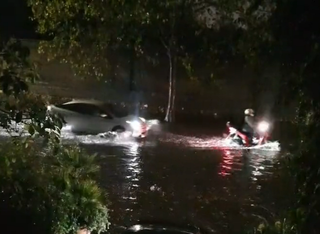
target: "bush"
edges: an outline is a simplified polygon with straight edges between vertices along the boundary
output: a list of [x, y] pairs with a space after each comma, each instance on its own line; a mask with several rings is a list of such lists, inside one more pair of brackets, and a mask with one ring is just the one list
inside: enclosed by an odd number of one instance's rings
[[[45, 153], [40, 153], [39, 148], [32, 140], [23, 142], [20, 140], [13, 140], [9, 142], [2, 144], [0, 150], [0, 172], [2, 207], [6, 207], [1, 211], [15, 211], [15, 221], [19, 220], [21, 214], [29, 214], [30, 224], [35, 224], [28, 227], [34, 230], [41, 230], [44, 232], [60, 234], [73, 233], [80, 229], [86, 229], [99, 232], [106, 231], [109, 225], [108, 220], [108, 211], [106, 206], [105, 195], [94, 180], [99, 169], [95, 162], [95, 156], [86, 154], [79, 148], [74, 146], [64, 147], [57, 145], [53, 145], [47, 148]], [[24, 231], [28, 231], [26, 226], [23, 226]]]
[[273, 224], [273, 225], [261, 224], [256, 228], [255, 228], [251, 231], [247, 233], [249, 234], [296, 234], [298, 233], [295, 225], [291, 224], [290, 222], [285, 219], [281, 220], [283, 221], [278, 221]]

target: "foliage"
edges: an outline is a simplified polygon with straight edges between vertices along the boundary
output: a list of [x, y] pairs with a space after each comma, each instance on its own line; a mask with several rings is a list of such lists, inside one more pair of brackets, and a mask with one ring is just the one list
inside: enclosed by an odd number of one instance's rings
[[46, 53], [49, 59], [57, 58], [63, 62], [69, 63], [80, 76], [93, 76], [100, 79], [107, 71], [106, 66], [112, 57], [112, 50], [120, 51], [134, 49], [136, 55], [153, 62], [167, 54], [169, 47], [181, 56], [181, 63], [190, 72], [190, 65], [196, 52], [202, 57], [206, 51], [205, 47], [209, 44], [202, 40], [204, 32], [195, 18], [193, 1], [165, 1], [161, 2], [149, 1], [136, 1], [132, 2], [124, 1], [93, 2], [89, 5], [84, 1], [65, 1], [57, 0], [50, 2], [39, 0], [30, 0], [29, 2], [34, 14], [34, 19], [38, 24], [38, 31], [43, 34], [50, 34], [54, 40], [41, 43], [40, 51]]
[[320, 200], [318, 195], [320, 182], [319, 172], [320, 161], [318, 157], [320, 150], [318, 142], [320, 130], [318, 122], [320, 117], [319, 106], [320, 99], [315, 87], [319, 87], [319, 57], [318, 42], [320, 37], [319, 30], [319, 26], [315, 23], [318, 18], [318, 14], [316, 10], [317, 6], [308, 1], [295, 1], [291, 2], [281, 2], [275, 19], [282, 22], [275, 27], [275, 34], [279, 39], [279, 45], [283, 46], [281, 58], [283, 62], [283, 72], [285, 72], [287, 82], [292, 84], [291, 94], [290, 97], [294, 97], [299, 103], [297, 111], [296, 122], [300, 130], [299, 136], [300, 140], [296, 152], [293, 152], [290, 166], [297, 190], [297, 208], [303, 215], [302, 223], [298, 227], [299, 233], [318, 233], [320, 227], [318, 223], [320, 208], [319, 204]]
[[50, 227], [52, 233], [62, 234], [72, 232], [84, 228], [97, 231], [105, 231], [108, 226], [108, 215], [107, 208], [103, 205], [105, 197], [95, 181], [95, 177], [99, 167], [97, 167], [94, 156], [88, 155], [77, 147], [64, 147], [53, 145], [46, 150], [45, 155], [40, 151], [33, 141], [23, 142], [15, 140], [1, 145], [1, 159], [0, 164], [1, 170], [0, 174], [2, 189], [6, 192], [1, 196], [5, 195], [10, 196], [10, 204], [16, 208], [23, 209], [27, 209], [30, 215], [35, 218], [34, 222], [42, 228], [46, 228]]
[[[263, 27], [275, 8], [275, 4], [271, 1], [240, 0], [236, 1], [200, 1], [184, 0], [174, 1], [168, 0], [159, 2], [149, 1], [96, 1], [89, 4], [85, 1], [70, 0], [66, 1], [57, 0], [48, 2], [43, 0], [28, 0], [33, 12], [33, 17], [38, 25], [38, 31], [42, 34], [50, 35], [54, 40], [41, 43], [40, 51], [47, 54], [49, 59], [57, 58], [63, 62], [70, 63], [78, 74], [83, 77], [90, 76], [101, 78], [106, 72], [107, 65], [112, 55], [111, 50], [128, 49], [134, 48], [137, 55], [142, 55], [152, 61], [162, 54], [166, 54], [170, 45], [181, 58], [181, 63], [189, 71], [195, 68], [194, 63], [197, 59], [210, 58], [210, 63], [212, 67], [212, 61], [224, 60], [226, 50], [230, 50], [230, 43], [239, 37], [239, 33], [243, 31], [242, 36], [253, 35], [247, 33], [248, 29], [254, 29], [249, 32], [254, 32], [255, 38], [262, 38], [262, 33], [267, 36], [263, 38], [267, 40], [268, 35]], [[252, 55], [257, 47], [253, 45], [254, 40], [250, 40], [250, 52], [245, 55]], [[229, 26], [242, 30], [236, 31]], [[248, 47], [242, 49], [248, 51]]]
[[285, 218], [282, 222], [280, 221], [275, 222], [274, 225], [269, 225], [261, 224], [256, 228], [252, 231], [248, 233], [252, 234], [296, 234], [297, 232], [297, 231], [294, 225], [290, 224]]
[[46, 140], [50, 136], [55, 135], [55, 140], [59, 141], [60, 132], [63, 122], [56, 116], [47, 116], [46, 109], [45, 100], [41, 100], [38, 96], [30, 92], [29, 93], [28, 84], [33, 82], [39, 78], [35, 71], [36, 67], [29, 60], [29, 49], [21, 45], [20, 41], [12, 39], [4, 43], [4, 44], [1, 48], [0, 62], [2, 65], [0, 69], [0, 80], [2, 91], [2, 95], [0, 104], [1, 112], [0, 125], [10, 133], [17, 131], [16, 126], [13, 126], [12, 119], [16, 125], [25, 124], [29, 132], [33, 136], [43, 136]]
[[[28, 90], [28, 84], [38, 78], [34, 68], [28, 59], [29, 51], [17, 40], [9, 40], [2, 45], [0, 60], [3, 65], [0, 69], [0, 81], [2, 90], [1, 103], [1, 127], [6, 129], [12, 136], [10, 140], [1, 144], [0, 151], [0, 171], [1, 209], [4, 214], [13, 214], [13, 220], [25, 220], [24, 214], [28, 214], [28, 225], [22, 224], [16, 228], [29, 229], [49, 233], [64, 234], [74, 232], [83, 228], [98, 232], [105, 231], [108, 227], [108, 211], [106, 205], [105, 195], [99, 187], [96, 181], [96, 175], [99, 169], [93, 156], [87, 154], [77, 146], [64, 146], [60, 144], [60, 131], [63, 123], [59, 116], [49, 116], [46, 110], [46, 99], [32, 93]], [[4, 225], [13, 225], [6, 220]], [[19, 132], [18, 139], [13, 133]], [[22, 129], [16, 128], [16, 125], [21, 125]], [[42, 140], [44, 144], [40, 145], [38, 140]]]

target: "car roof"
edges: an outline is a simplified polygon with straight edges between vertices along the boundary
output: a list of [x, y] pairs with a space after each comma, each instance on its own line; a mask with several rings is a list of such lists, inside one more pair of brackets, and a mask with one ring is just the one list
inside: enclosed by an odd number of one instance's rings
[[111, 103], [107, 102], [102, 102], [102, 101], [86, 99], [82, 100], [78, 99], [79, 100], [74, 100], [67, 102], [66, 102], [61, 105], [58, 106], [62, 107], [63, 105], [78, 104], [87, 104], [99, 107], [99, 108], [104, 110], [108, 112], [110, 114], [119, 118], [122, 117], [126, 116], [129, 114], [125, 111], [126, 112], [122, 112], [122, 110], [117, 108], [116, 106]]
[[74, 100], [64, 103], [63, 104], [63, 105], [74, 104], [88, 104], [101, 106], [110, 105], [110, 104], [102, 102], [103, 101], [91, 100]]
[[83, 100], [73, 100], [62, 104], [63, 107], [63, 105], [78, 104], [87, 104], [99, 107], [100, 108], [110, 112], [114, 112], [114, 106], [110, 103], [94, 100], [89, 100], [85, 99]]

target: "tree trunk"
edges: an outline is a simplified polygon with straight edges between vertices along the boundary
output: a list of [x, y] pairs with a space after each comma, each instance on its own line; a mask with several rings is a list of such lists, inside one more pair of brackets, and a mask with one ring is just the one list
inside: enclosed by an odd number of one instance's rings
[[168, 49], [167, 54], [168, 54], [169, 64], [169, 89], [168, 104], [166, 112], [165, 121], [168, 122], [174, 122], [175, 120], [175, 104], [176, 84], [176, 57], [172, 52], [172, 50]]

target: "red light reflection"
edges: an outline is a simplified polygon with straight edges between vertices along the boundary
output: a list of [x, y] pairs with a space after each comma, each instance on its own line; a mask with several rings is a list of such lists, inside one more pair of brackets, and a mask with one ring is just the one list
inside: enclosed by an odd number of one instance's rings
[[222, 176], [227, 176], [231, 174], [233, 162], [234, 155], [232, 155], [230, 151], [226, 149], [223, 149], [222, 151], [223, 155], [222, 164], [221, 162], [220, 171], [217, 173]]

